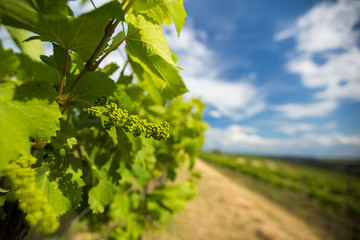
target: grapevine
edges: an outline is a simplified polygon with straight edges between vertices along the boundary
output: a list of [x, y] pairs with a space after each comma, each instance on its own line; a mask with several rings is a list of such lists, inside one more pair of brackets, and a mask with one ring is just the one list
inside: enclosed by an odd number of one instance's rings
[[35, 172], [31, 167], [35, 162], [37, 160], [33, 157], [24, 155], [17, 160], [7, 165], [4, 169], [1, 175], [8, 179], [11, 189], [9, 199], [19, 200], [19, 208], [26, 214], [25, 218], [31, 227], [36, 227], [36, 230], [40, 232], [49, 233], [53, 232], [58, 228], [59, 223], [55, 214], [52, 210], [45, 195], [36, 187]]
[[169, 134], [170, 127], [168, 122], [164, 122], [160, 124], [148, 123], [146, 119], [142, 119], [137, 115], [129, 115], [127, 110], [122, 109], [118, 107], [115, 103], [109, 103], [106, 97], [100, 96], [94, 103], [98, 106], [93, 106], [87, 109], [89, 118], [94, 119], [101, 117], [103, 115], [107, 116], [110, 120], [104, 122], [104, 128], [109, 131], [113, 127], [117, 125], [119, 126], [127, 132], [132, 133], [136, 137], [140, 137], [141, 133], [145, 133], [145, 138], [152, 138], [159, 141], [168, 139], [170, 136], [170, 132]]
[[[181, 0], [166, 0], [152, 1], [136, 0], [110, 1], [76, 17], [66, 0], [49, 1], [43, 0], [0, 0], [0, 26], [6, 34], [0, 45], [0, 157], [0, 238], [23, 239], [30, 228], [30, 233], [39, 232], [58, 238], [69, 226], [61, 226], [63, 218], [73, 218], [72, 223], [82, 219], [99, 239], [139, 239], [147, 228], [158, 227], [168, 222], [173, 214], [184, 209], [186, 205], [196, 194], [196, 174], [190, 174], [182, 183], [175, 182], [178, 168], [186, 167], [192, 173], [197, 154], [202, 145], [207, 124], [201, 118], [204, 105], [199, 99], [183, 100], [182, 95], [188, 91], [183, 81], [163, 33], [163, 25], [173, 22], [179, 35], [187, 15]], [[126, 63], [119, 67], [115, 62], [105, 65], [103, 60], [116, 50], [126, 54]], [[44, 41], [52, 44], [53, 53], [47, 56], [43, 55]], [[121, 72], [117, 77], [112, 75], [116, 72]]]

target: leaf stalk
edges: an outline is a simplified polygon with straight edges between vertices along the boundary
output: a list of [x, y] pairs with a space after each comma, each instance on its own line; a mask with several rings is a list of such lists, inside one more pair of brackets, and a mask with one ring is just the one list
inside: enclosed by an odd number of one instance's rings
[[124, 38], [120, 41], [113, 47], [109, 50], [94, 64], [91, 69], [96, 69], [105, 58], [113, 51], [114, 51], [124, 42], [125, 38]]
[[66, 73], [66, 69], [68, 58], [68, 49], [65, 49], [64, 65], [63, 63], [63, 65], [61, 78], [60, 85], [59, 89], [58, 96], [57, 100], [58, 104], [62, 104], [62, 94], [64, 83]]

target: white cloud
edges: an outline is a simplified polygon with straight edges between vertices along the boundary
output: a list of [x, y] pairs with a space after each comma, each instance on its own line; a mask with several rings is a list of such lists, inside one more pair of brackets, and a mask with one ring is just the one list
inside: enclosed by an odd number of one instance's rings
[[222, 114], [220, 114], [222, 113], [216, 110], [211, 110], [209, 113], [210, 116], [216, 118], [220, 118]]
[[325, 135], [319, 135], [310, 133], [306, 135], [303, 138], [310, 142], [316, 142], [324, 146], [335, 146], [340, 144], [345, 145], [354, 145], [359, 147], [360, 145], [360, 136], [348, 136], [338, 133], [329, 134]]
[[211, 106], [215, 109], [210, 115], [217, 118], [225, 116], [234, 120], [238, 120], [250, 117], [264, 110], [266, 105], [261, 96], [260, 90], [250, 82], [256, 78], [256, 73], [250, 73], [249, 75], [235, 81], [228, 81], [220, 77], [222, 69], [218, 64], [216, 55], [212, 50], [208, 48], [204, 42], [207, 37], [206, 33], [201, 31], [196, 31], [191, 27], [184, 27], [179, 39], [173, 26], [165, 30], [165, 35], [169, 43], [170, 49], [175, 52], [179, 59], [178, 65], [184, 69], [180, 72], [190, 92], [190, 96], [200, 96], [205, 103]]
[[338, 49], [340, 48], [344, 49], [356, 45], [356, 40], [359, 35], [358, 33], [353, 31], [353, 27], [359, 19], [360, 5], [360, 1], [354, 0], [340, 0], [336, 3], [328, 2], [323, 2], [317, 5], [300, 18], [298, 18], [294, 25], [280, 32], [275, 35], [275, 40], [283, 40], [290, 37], [295, 37], [297, 41], [297, 48], [299, 51], [312, 53]]
[[301, 17], [297, 19], [293, 25], [277, 33], [274, 38], [277, 42], [278, 41], [293, 37], [296, 39], [296, 51], [290, 57], [286, 66], [289, 72], [299, 74], [301, 78], [302, 83], [305, 87], [318, 90], [313, 96], [322, 102], [310, 104], [285, 104], [275, 109], [281, 112], [286, 116], [290, 118], [297, 118], [313, 116], [325, 116], [338, 106], [337, 102], [341, 99], [351, 99], [359, 101], [360, 97], [359, 91], [360, 87], [360, 51], [357, 45], [360, 34], [354, 27], [360, 21], [360, 1], [354, 0], [340, 0], [336, 2], [323, 2], [317, 5]]
[[323, 126], [327, 129], [333, 129], [337, 128], [337, 123], [335, 121], [331, 121], [327, 123]]
[[176, 31], [174, 25], [169, 26], [165, 28], [165, 36], [168, 41], [170, 49], [175, 52], [179, 59], [178, 65], [184, 69], [182, 73], [183, 75], [188, 76], [198, 77], [206, 74], [206, 76], [213, 76], [217, 74], [217, 70], [210, 67], [213, 63], [212, 60], [215, 56], [214, 52], [207, 48], [203, 41], [206, 40], [207, 36], [206, 32], [200, 31], [196, 31], [191, 27], [185, 26], [182, 30], [179, 38]]
[[192, 96], [200, 96], [204, 102], [212, 106], [222, 115], [237, 120], [252, 116], [261, 111], [265, 108], [265, 103], [258, 96], [260, 95], [258, 89], [254, 86], [244, 81], [234, 82], [236, 83], [224, 81], [215, 78], [193, 77], [185, 75], [184, 77], [186, 84], [189, 89]]
[[311, 124], [307, 123], [282, 123], [284, 124], [279, 124], [276, 129], [277, 131], [290, 135], [294, 135], [295, 133], [302, 132], [306, 132], [311, 131], [315, 129], [315, 126]]
[[337, 108], [338, 105], [336, 101], [325, 101], [321, 102], [305, 104], [301, 104], [291, 103], [279, 105], [274, 107], [274, 110], [278, 112], [283, 116], [288, 117], [286, 118], [296, 119], [308, 117], [319, 117], [326, 116], [332, 111]]
[[316, 93], [315, 97], [319, 99], [328, 99], [351, 98], [351, 99], [360, 100], [360, 95], [358, 92], [360, 88], [360, 52], [357, 47], [349, 48], [348, 50], [340, 53], [325, 53], [321, 56], [327, 61], [322, 65], [315, 62], [315, 60], [310, 56], [303, 54], [292, 59], [288, 62], [287, 67], [290, 72], [300, 74], [304, 86], [310, 88], [320, 88], [325, 90]]
[[331, 155], [358, 156], [360, 153], [360, 135], [351, 135], [349, 136], [337, 133], [322, 134], [324, 135], [310, 133], [297, 137], [284, 139], [278, 138], [265, 138], [253, 132], [246, 132], [243, 128], [243, 126], [235, 125], [231, 125], [225, 128], [212, 128], [206, 132], [205, 149], [222, 149], [223, 151], [240, 152], [253, 152], [267, 154], [294, 154], [311, 155], [315, 154], [322, 155]]

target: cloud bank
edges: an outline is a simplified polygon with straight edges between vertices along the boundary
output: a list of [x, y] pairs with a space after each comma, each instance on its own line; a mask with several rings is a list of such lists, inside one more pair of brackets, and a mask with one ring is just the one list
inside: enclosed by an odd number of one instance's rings
[[200, 31], [196, 31], [190, 26], [185, 26], [182, 31], [179, 39], [174, 28], [170, 27], [165, 30], [165, 35], [169, 43], [170, 49], [178, 56], [179, 60], [178, 65], [185, 70], [181, 74], [190, 92], [191, 96], [200, 97], [212, 109], [208, 114], [216, 118], [225, 117], [235, 120], [239, 120], [248, 118], [264, 110], [266, 105], [264, 100], [260, 97], [260, 91], [258, 87], [251, 83], [257, 76], [254, 72], [235, 81], [230, 81], [222, 77], [222, 68], [218, 64], [219, 60], [214, 52], [206, 46], [205, 41], [207, 37], [207, 33]]
[[[287, 104], [279, 106], [275, 110], [290, 118], [315, 117], [320, 117], [326, 115], [339, 106], [338, 101], [342, 99], [351, 99], [356, 101], [360, 101], [360, 96], [359, 92], [360, 86], [360, 51], [358, 47], [360, 35], [360, 33], [356, 28], [360, 20], [360, 1], [354, 0], [340, 0], [336, 2], [323, 2], [317, 5], [301, 17], [296, 20], [291, 26], [277, 33], [274, 38], [277, 42], [290, 38], [295, 38], [296, 42], [295, 52], [291, 54], [286, 66], [287, 72], [299, 75], [303, 86], [307, 88], [317, 90], [313, 97], [318, 102], [311, 104]], [[308, 114], [303, 111], [309, 109]]]
[[[347, 136], [337, 132], [326, 134], [319, 134], [307, 133], [298, 137], [284, 138], [264, 138], [252, 131], [250, 132], [246, 130], [248, 126], [243, 126], [234, 124], [224, 128], [212, 128], [206, 132], [205, 149], [220, 149], [223, 151], [238, 152], [240, 151], [248, 153], [265, 154], [297, 155], [320, 156], [333, 156], [356, 157], [360, 155], [360, 135], [353, 135]], [[299, 125], [294, 129], [285, 127], [283, 130], [292, 133], [295, 131], [306, 131], [312, 129], [312, 125]]]

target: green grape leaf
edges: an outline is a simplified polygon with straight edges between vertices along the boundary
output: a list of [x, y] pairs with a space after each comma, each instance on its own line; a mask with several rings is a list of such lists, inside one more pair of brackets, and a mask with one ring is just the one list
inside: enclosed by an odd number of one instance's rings
[[14, 41], [19, 48], [22, 52], [23, 53], [27, 55], [33, 59], [35, 59], [39, 57], [39, 55], [43, 54], [43, 50], [44, 46], [42, 42], [38, 40], [24, 42], [24, 40], [28, 39], [30, 35], [28, 31], [20, 29], [10, 27], [6, 27], [11, 36]]
[[[55, 101], [49, 101], [49, 99], [56, 99], [56, 93], [53, 87], [47, 82], [41, 82], [40, 85], [42, 90], [47, 91], [35, 97], [32, 92], [34, 88], [31, 86], [37, 86], [40, 82], [29, 82], [29, 85], [22, 86], [17, 89], [15, 87], [4, 84], [0, 85], [0, 131], [4, 137], [0, 138], [0, 155], [2, 156], [0, 162], [0, 168], [2, 168], [11, 160], [17, 159], [21, 155], [30, 154], [30, 137], [37, 140], [49, 141], [51, 136], [55, 136], [56, 132], [59, 128], [59, 118], [62, 116]], [[17, 100], [12, 99], [16, 95]], [[20, 88], [20, 92], [16, 91]]]
[[156, 159], [154, 155], [154, 152], [155, 150], [150, 139], [141, 138], [141, 149], [136, 152], [134, 159], [136, 163], [140, 163], [142, 166], [146, 166], [146, 164], [151, 163], [156, 163]]
[[145, 72], [141, 65], [129, 59], [129, 62], [139, 82], [144, 88], [148, 90], [151, 97], [153, 101], [157, 104], [162, 105], [163, 103], [163, 98], [159, 89], [155, 86], [151, 76], [149, 73]]
[[134, 58], [138, 58], [146, 63], [151, 60], [151, 56], [155, 55], [159, 56], [169, 63], [174, 65], [168, 45], [166, 40], [162, 32], [162, 27], [145, 16], [140, 14], [136, 15], [130, 13], [125, 20], [128, 24], [128, 34], [126, 39], [127, 45], [127, 49], [130, 50], [131, 54]]
[[34, 8], [43, 13], [45, 13], [48, 15], [49, 15], [54, 18], [56, 17], [60, 17], [65, 16], [69, 13], [69, 9], [67, 5], [67, 0], [50, 1], [46, 0], [34, 0], [36, 1], [32, 1], [32, 6], [33, 4]]
[[[65, 59], [65, 52], [66, 52], [64, 48], [58, 45], [53, 43], [53, 55], [49, 56], [47, 56], [41, 55], [40, 57], [43, 62], [50, 66], [54, 68], [55, 68], [61, 75], [63, 71], [63, 67]], [[67, 73], [70, 70], [71, 66], [71, 57], [72, 56], [68, 55], [66, 69]]]
[[129, 61], [135, 72], [138, 79], [145, 84], [145, 88], [149, 91], [151, 97], [155, 103], [161, 105], [164, 100], [169, 100], [174, 98], [188, 91], [183, 81], [176, 68], [157, 56], [153, 56], [153, 64], [162, 74], [162, 76], [168, 78], [168, 85], [164, 85], [164, 81], [151, 71], [146, 71], [146, 67], [144, 64], [132, 61]]
[[[5, 195], [0, 195], [0, 220], [6, 219], [5, 218], [7, 215], [2, 208], [2, 207], [4, 204], [6, 200], [7, 196]], [[1, 190], [3, 190], [2, 188]], [[7, 189], [6, 191], [8, 191]]]
[[149, 17], [158, 24], [162, 24], [164, 23], [168, 25], [173, 21], [177, 30], [179, 36], [184, 23], [187, 16], [183, 4], [183, 0], [136, 0], [132, 7], [137, 13], [143, 14]]
[[102, 72], [88, 72], [79, 84], [75, 89], [73, 93], [72, 101], [75, 101], [76, 106], [85, 107], [89, 107], [93, 105], [96, 99], [100, 96], [109, 96], [116, 90], [116, 85], [114, 81], [110, 78], [109, 78], [107, 74]]
[[11, 49], [5, 50], [4, 51], [1, 47], [0, 50], [0, 67], [1, 65], [0, 72], [0, 77], [7, 76], [12, 76], [16, 73], [17, 69], [20, 64], [20, 62], [18, 58], [13, 52]]
[[157, 115], [162, 116], [165, 114], [166, 114], [167, 109], [164, 106], [160, 105], [151, 105], [147, 107], [148, 111], [152, 113], [153, 114]]
[[117, 171], [121, 176], [121, 180], [118, 182], [121, 184], [132, 184], [133, 182], [133, 175], [130, 169], [126, 166], [126, 162], [121, 160], [119, 168], [118, 167]]
[[132, 171], [137, 182], [141, 187], [144, 187], [151, 178], [151, 174], [147, 171], [146, 170], [144, 167], [137, 163], [133, 163], [135, 164], [132, 164]]
[[27, 55], [23, 54], [19, 54], [16, 56], [20, 59], [20, 64], [19, 69], [16, 75], [18, 79], [20, 79], [25, 82], [26, 81], [36, 80], [37, 81], [46, 81], [50, 83], [55, 86], [59, 86], [61, 76], [59, 72], [58, 72], [53, 68], [41, 62], [38, 62], [32, 59]]
[[[106, 130], [106, 131], [109, 135], [113, 141], [115, 146], [116, 145], [118, 144], [117, 132], [115, 127], [113, 125], [110, 130]], [[104, 115], [101, 115], [101, 122], [103, 127], [105, 128], [105, 122], [109, 121], [109, 117]]]
[[65, 18], [67, 14], [68, 9], [66, 0], [55, 1], [39, 0], [31, 2], [27, 0], [0, 0], [0, 16], [1, 22], [7, 25], [15, 27], [29, 30], [33, 32], [32, 30], [37, 28], [44, 29], [50, 28], [50, 26], [40, 26], [43, 25], [47, 25], [49, 20], [59, 18]]
[[196, 185], [192, 182], [187, 180], [175, 186], [162, 186], [158, 187], [151, 191], [148, 197], [150, 201], [160, 202], [169, 209], [173, 211], [179, 211], [185, 209], [187, 201], [191, 199], [196, 196], [197, 192]]
[[[124, 31], [120, 31], [115, 37], [113, 37], [111, 44], [106, 48], [107, 49], [103, 51], [106, 52], [110, 50], [114, 51], [114, 50], [118, 49], [114, 47], [117, 45], [117, 44], [125, 39], [125, 33]], [[117, 47], [119, 47], [118, 45]]]
[[164, 0], [165, 4], [167, 4], [168, 7], [174, 22], [175, 26], [177, 30], [178, 35], [179, 35], [185, 21], [185, 19], [187, 16], [183, 4], [183, 0]]
[[16, 88], [13, 100], [26, 102], [27, 101], [34, 99], [39, 99], [46, 100], [50, 103], [56, 100], [56, 96], [57, 94], [55, 90], [50, 84], [51, 83], [40, 81], [32, 81], [30, 82], [26, 82]]
[[[146, 85], [146, 89], [148, 90], [151, 97], [153, 101], [157, 104], [162, 105], [165, 99], [166, 100], [163, 95], [161, 93], [161, 89], [160, 87], [160, 91], [158, 87], [156, 87], [156, 86], [151, 75], [144, 71], [142, 76], [140, 77], [138, 73], [136, 73], [136, 74], [140, 80], [141, 81], [143, 81]], [[155, 79], [157, 78], [155, 77], [154, 77]]]
[[116, 0], [113, 0], [99, 7], [98, 7], [94, 10], [83, 15], [94, 18], [101, 17], [105, 17], [108, 19], [117, 19], [121, 21], [125, 21], [124, 16], [125, 16], [123, 11], [122, 6], [120, 2]]
[[173, 214], [169, 209], [163, 207], [159, 202], [153, 201], [147, 201], [146, 204], [148, 211], [149, 215], [154, 219], [158, 220], [159, 221], [163, 224], [169, 221], [171, 218]]
[[164, 23], [169, 24], [171, 23], [171, 15], [168, 8], [169, 7], [165, 4], [164, 0], [138, 0], [137, 2], [136, 0], [132, 7], [136, 12], [141, 13], [146, 15], [152, 19], [157, 23], [160, 24]]
[[139, 111], [138, 110], [132, 100], [125, 91], [125, 86], [123, 85], [117, 85], [117, 87], [112, 96], [109, 97], [109, 100], [112, 102], [116, 103], [120, 109], [121, 108], [126, 110], [130, 113], [128, 114], [135, 114]]
[[113, 198], [116, 188], [109, 180], [105, 179], [101, 179], [97, 185], [91, 188], [89, 192], [88, 201], [90, 208], [93, 212], [94, 213], [100, 213], [104, 212], [105, 207], [110, 203]]
[[116, 63], [113, 62], [107, 65], [102, 69], [100, 70], [105, 73], [109, 76], [110, 76], [117, 71], [119, 67]]
[[94, 185], [98, 183], [101, 179], [100, 171], [99, 170], [95, 163], [95, 158], [97, 150], [98, 152], [99, 147], [97, 146], [93, 146], [90, 151], [89, 147], [84, 148], [84, 154], [91, 171], [92, 175], [92, 182], [90, 182]]
[[47, 197], [50, 205], [58, 217], [64, 214], [73, 207], [77, 207], [80, 203], [82, 199], [82, 187], [86, 185], [81, 178], [82, 174], [81, 166], [81, 162], [72, 155], [65, 156], [64, 158], [60, 157], [60, 154], [57, 154], [56, 160], [53, 165], [46, 164], [36, 169], [36, 183], [38, 188], [42, 190]]
[[121, 4], [116, 1], [112, 1], [88, 13], [82, 15], [77, 18], [69, 18], [61, 12], [44, 10], [49, 8], [55, 4], [48, 3], [54, 1], [44, 1], [43, 7], [37, 6], [26, 0], [0, 0], [0, 21], [6, 25], [19, 28], [25, 29], [38, 34], [42, 41], [56, 42], [65, 49], [69, 49], [78, 52], [83, 60], [87, 61], [97, 46], [104, 34], [104, 29], [108, 24], [110, 19], [116, 18], [120, 20], [124, 20], [124, 15]]
[[118, 221], [124, 219], [127, 215], [129, 211], [130, 205], [130, 200], [128, 194], [124, 191], [122, 190], [115, 194], [113, 201], [110, 205], [109, 215], [112, 216], [110, 217], [116, 221]]
[[[161, 93], [162, 97], [165, 99], [171, 99], [181, 95], [187, 92], [188, 92], [188, 90], [185, 85], [177, 69], [169, 64], [159, 57], [154, 57], [154, 62], [155, 63], [158, 70], [163, 73], [163, 74], [168, 80], [169, 85], [165, 87]], [[156, 81], [156, 76], [152, 74], [151, 73], [152, 78], [151, 80], [153, 81], [155, 86], [160, 87], [155, 84], [160, 81]], [[155, 61], [156, 58], [159, 61]]]

